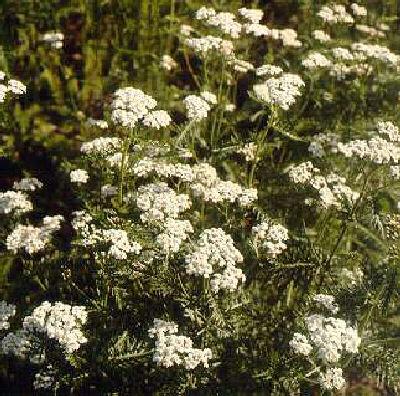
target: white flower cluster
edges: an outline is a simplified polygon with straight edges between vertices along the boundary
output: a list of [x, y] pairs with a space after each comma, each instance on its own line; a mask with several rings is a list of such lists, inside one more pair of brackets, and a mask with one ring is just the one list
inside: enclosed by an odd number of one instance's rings
[[234, 70], [240, 73], [246, 73], [250, 71], [254, 70], [254, 66], [251, 63], [244, 60], [239, 59], [235, 57], [228, 62], [233, 68], [233, 70]]
[[204, 20], [205, 23], [211, 26], [218, 27], [224, 34], [229, 35], [233, 38], [239, 38], [242, 28], [241, 24], [234, 19], [236, 19], [235, 15], [229, 12], [218, 12]]
[[108, 251], [108, 255], [118, 260], [125, 260], [128, 258], [128, 254], [139, 254], [142, 248], [139, 243], [130, 241], [126, 231], [119, 229], [107, 229], [102, 232], [104, 242], [111, 242], [111, 246]]
[[244, 282], [246, 278], [241, 269], [236, 267], [236, 263], [242, 262], [243, 258], [240, 252], [235, 248], [231, 236], [227, 234], [220, 228], [211, 228], [203, 231], [198, 239], [193, 251], [185, 257], [186, 269], [186, 273], [201, 276], [207, 279], [211, 278], [210, 284], [213, 291], [217, 292], [222, 289], [233, 291], [238, 287], [239, 282]]
[[46, 32], [43, 36], [43, 41], [50, 44], [53, 48], [58, 49], [62, 48], [63, 43], [64, 39], [64, 34], [60, 32], [56, 32], [52, 31], [54, 32]]
[[363, 271], [359, 268], [355, 268], [357, 269], [350, 270], [346, 268], [343, 268], [340, 273], [340, 277], [342, 281], [346, 284], [347, 287], [353, 287], [362, 282], [362, 280], [364, 276]]
[[108, 127], [108, 122], [104, 120], [99, 120], [89, 117], [86, 122], [86, 126], [87, 125], [90, 127], [96, 127], [102, 129], [107, 129]]
[[340, 23], [352, 24], [354, 21], [353, 17], [348, 13], [347, 14], [346, 8], [342, 5], [336, 4], [331, 5], [333, 6], [323, 6], [317, 14], [323, 21], [331, 24]]
[[231, 56], [234, 50], [232, 41], [219, 38], [211, 35], [208, 35], [203, 37], [197, 38], [186, 38], [185, 43], [188, 47], [204, 56], [212, 51], [216, 51], [225, 56]]
[[351, 6], [350, 5], [352, 11], [355, 16], [366, 16], [368, 13], [367, 9], [365, 7], [361, 6], [360, 5], [356, 3], [352, 3]]
[[252, 228], [252, 232], [254, 236], [254, 243], [257, 248], [260, 243], [270, 256], [274, 258], [285, 250], [286, 250], [287, 246], [285, 242], [289, 239], [288, 229], [283, 226], [284, 225], [273, 223], [270, 219], [266, 219], [260, 224]]
[[169, 218], [163, 223], [163, 231], [158, 235], [156, 240], [158, 245], [160, 246], [163, 252], [167, 255], [173, 254], [178, 252], [183, 241], [187, 239], [189, 235], [194, 232], [193, 228], [189, 220], [185, 220]]
[[134, 174], [138, 177], [147, 177], [153, 173], [160, 177], [169, 178], [177, 178], [185, 182], [191, 182], [194, 178], [194, 174], [192, 169], [189, 164], [177, 163], [170, 163], [164, 160], [160, 159], [154, 159], [146, 157], [134, 163], [132, 170]]
[[356, 202], [360, 195], [358, 192], [353, 191], [350, 187], [346, 186], [346, 178], [340, 176], [334, 173], [330, 173], [325, 177], [318, 174], [321, 171], [310, 162], [304, 162], [295, 166], [291, 166], [288, 170], [289, 177], [295, 184], [306, 184], [314, 188], [319, 194], [321, 205], [326, 208], [333, 206], [339, 209], [345, 209], [347, 203], [351, 205]]
[[400, 142], [400, 137], [399, 128], [389, 121], [379, 121], [377, 124], [377, 129], [379, 134], [387, 135], [388, 139], [392, 142]]
[[305, 318], [306, 325], [308, 330], [309, 338], [311, 343], [314, 347], [319, 358], [325, 363], [337, 363], [341, 357], [342, 353], [347, 352], [352, 354], [357, 353], [361, 340], [356, 329], [347, 325], [345, 321], [339, 318], [331, 317], [325, 317], [316, 313]]
[[176, 68], [178, 65], [176, 62], [170, 55], [166, 54], [164, 54], [160, 62], [160, 66], [164, 69], [168, 71], [170, 71]]
[[242, 206], [248, 206], [257, 200], [258, 193], [256, 188], [245, 188], [236, 183], [229, 181], [224, 181], [217, 178], [213, 180], [202, 179], [200, 182], [196, 182], [190, 185], [194, 195], [202, 198], [206, 202], [220, 203], [226, 201], [233, 203], [236, 201]]
[[386, 140], [380, 137], [374, 137], [369, 140], [355, 140], [345, 143], [338, 142], [337, 151], [349, 158], [356, 157], [374, 162], [378, 164], [394, 163], [398, 163], [400, 159], [400, 147], [394, 143]]
[[313, 69], [320, 68], [326, 68], [331, 66], [332, 62], [322, 54], [317, 52], [313, 52], [315, 53], [310, 53], [302, 62], [302, 64], [305, 68], [313, 70]]
[[121, 139], [114, 137], [100, 137], [90, 141], [86, 142], [81, 145], [81, 152], [88, 155], [92, 154], [103, 155], [110, 155], [112, 154], [121, 147]]
[[215, 105], [217, 104], [217, 96], [214, 94], [208, 91], [202, 91], [200, 95], [204, 100], [210, 104]]
[[376, 44], [356, 43], [351, 44], [351, 49], [356, 52], [366, 55], [368, 57], [380, 60], [390, 65], [397, 66], [400, 61], [400, 57], [392, 52], [386, 47]]
[[245, 146], [238, 149], [237, 152], [244, 155], [247, 162], [252, 162], [256, 160], [257, 158], [257, 152], [258, 148], [257, 146], [254, 142], [250, 142], [245, 145]]
[[86, 171], [82, 169], [77, 169], [70, 172], [70, 179], [72, 183], [83, 184], [87, 183], [87, 182], [89, 178], [87, 171]]
[[144, 117], [143, 120], [143, 125], [145, 126], [154, 128], [158, 130], [162, 128], [166, 127], [170, 125], [172, 120], [169, 114], [164, 110], [156, 110], [152, 112], [151, 112]]
[[25, 213], [34, 209], [32, 204], [24, 193], [17, 191], [7, 191], [5, 192], [0, 192], [0, 214], [8, 214], [13, 212], [16, 214], [20, 214]]
[[341, 47], [337, 47], [332, 49], [332, 53], [335, 58], [341, 60], [345, 60], [352, 61], [354, 58], [353, 54], [346, 48]]
[[178, 327], [174, 322], [170, 322], [155, 318], [153, 325], [148, 332], [150, 338], [155, 338], [155, 346], [153, 360], [158, 365], [167, 368], [175, 366], [182, 366], [187, 370], [193, 370], [200, 364], [207, 368], [209, 367], [209, 361], [212, 357], [212, 353], [209, 348], [201, 349], [197, 348], [193, 348], [193, 342], [189, 337], [177, 335]]
[[334, 296], [325, 294], [317, 294], [312, 297], [313, 301], [324, 307], [332, 313], [335, 314], [339, 311], [339, 307], [338, 306], [335, 302], [335, 300]]
[[317, 40], [323, 43], [331, 40], [331, 38], [329, 34], [322, 30], [314, 30], [313, 33], [313, 37]]
[[274, 40], [281, 40], [283, 46], [288, 47], [301, 47], [302, 45], [301, 41], [298, 40], [298, 36], [297, 32], [293, 29], [289, 28], [281, 29], [269, 29], [267, 26], [256, 23], [258, 24], [246, 24], [245, 29], [246, 33], [255, 35], [256, 36], [265, 36], [273, 39]]
[[[7, 93], [11, 92], [15, 95], [21, 95], [26, 93], [26, 86], [21, 82], [17, 80], [13, 79], [9, 79], [7, 85], [5, 84], [0, 84], [0, 103], [4, 102], [4, 101], [6, 97]], [[5, 73], [2, 71], [0, 71], [0, 80], [2, 80], [3, 81], [5, 77]]]
[[293, 334], [293, 338], [292, 339], [289, 343], [290, 348], [297, 354], [307, 356], [309, 356], [313, 349], [312, 345], [309, 342], [307, 338], [302, 334], [297, 332]]
[[325, 372], [320, 372], [319, 377], [319, 382], [322, 388], [327, 390], [331, 390], [335, 389], [339, 390], [343, 388], [345, 386], [346, 382], [343, 376], [343, 373], [342, 368], [338, 367], [330, 367], [332, 368], [327, 368]]
[[[316, 355], [321, 361], [324, 366], [337, 363], [345, 352], [354, 354], [358, 352], [358, 348], [361, 342], [361, 338], [359, 337], [356, 329], [347, 325], [345, 321], [341, 319], [333, 317], [326, 317], [319, 315], [311, 315], [305, 318], [305, 321], [308, 332], [308, 338], [300, 333], [295, 333], [289, 344], [293, 351], [297, 354], [308, 356], [314, 351]], [[328, 366], [323, 373], [318, 366], [316, 370], [319, 374], [320, 385], [325, 389], [340, 389], [344, 386], [345, 381], [342, 375], [342, 369]]]
[[261, 66], [256, 69], [256, 75], [258, 76], [262, 76], [266, 75], [271, 76], [275, 76], [279, 75], [283, 73], [283, 69], [281, 67], [270, 64], [266, 64]]
[[35, 227], [30, 225], [26, 225], [18, 224], [12, 232], [8, 235], [6, 243], [7, 249], [15, 253], [23, 249], [26, 253], [31, 254], [36, 253], [44, 249], [51, 240], [52, 233], [60, 229], [63, 216], [59, 215], [55, 216], [46, 216], [43, 220], [43, 225], [39, 227]]
[[21, 359], [26, 359], [30, 353], [32, 349], [33, 342], [31, 334], [25, 330], [18, 330], [14, 332], [9, 332], [1, 341], [1, 350], [2, 354], [9, 355], [7, 354], [13, 355]]
[[105, 198], [111, 197], [117, 195], [118, 192], [118, 188], [109, 184], [106, 184], [101, 187], [101, 195], [104, 199]]
[[187, 111], [187, 115], [190, 121], [199, 121], [207, 117], [208, 112], [211, 108], [209, 103], [201, 97], [196, 95], [189, 95], [185, 97], [184, 102]]
[[73, 306], [59, 302], [52, 304], [46, 301], [34, 309], [31, 315], [25, 317], [23, 321], [23, 329], [33, 334], [37, 332], [46, 334], [49, 338], [54, 339], [59, 342], [60, 346], [64, 349], [66, 353], [72, 353], [81, 347], [81, 345], [87, 342], [87, 339], [82, 331], [82, 326], [87, 322], [87, 311], [85, 306]]
[[367, 34], [372, 37], [385, 37], [385, 33], [382, 31], [373, 27], [366, 25], [362, 24], [358, 24], [355, 26], [357, 30], [363, 33]]
[[168, 218], [177, 218], [179, 214], [190, 208], [191, 202], [187, 194], [176, 194], [174, 190], [169, 187], [166, 182], [158, 182], [139, 187], [137, 194], [136, 201], [137, 207], [143, 212], [140, 216], [141, 220], [146, 223], [157, 222], [163, 221]]
[[1, 301], [0, 302], [0, 330], [7, 330], [10, 326], [9, 322], [9, 318], [15, 315], [16, 309], [15, 305], [11, 304], [7, 304], [7, 302], [3, 300]]
[[244, 8], [245, 7], [238, 9], [238, 14], [249, 22], [253, 24], [259, 24], [263, 17], [263, 11], [260, 9], [252, 9]]
[[290, 106], [294, 104], [297, 97], [301, 95], [300, 88], [305, 85], [300, 76], [288, 73], [278, 77], [271, 78], [260, 84], [253, 85], [253, 91], [257, 99], [270, 105], [276, 105], [284, 110], [288, 110]]
[[326, 148], [331, 152], [337, 152], [338, 137], [336, 133], [328, 132], [326, 133], [321, 133], [313, 137], [313, 138], [309, 145], [308, 150], [313, 156], [318, 157], [324, 157], [326, 154]]
[[161, 110], [152, 111], [157, 105], [157, 101], [150, 96], [145, 94], [142, 90], [131, 87], [126, 87], [118, 90], [114, 94], [114, 99], [112, 103], [112, 109], [111, 120], [117, 125], [125, 127], [134, 128], [138, 122], [142, 120], [144, 125], [158, 129], [169, 125], [171, 121], [169, 114], [165, 111]]
[[33, 384], [34, 389], [41, 390], [53, 390], [58, 388], [59, 384], [57, 380], [56, 379], [56, 373], [52, 366], [48, 365], [47, 367], [43, 369], [39, 372], [35, 374], [35, 378]]
[[18, 182], [14, 182], [13, 187], [16, 190], [31, 192], [32, 192], [43, 187], [43, 183], [42, 183], [36, 178], [27, 177], [22, 179]]

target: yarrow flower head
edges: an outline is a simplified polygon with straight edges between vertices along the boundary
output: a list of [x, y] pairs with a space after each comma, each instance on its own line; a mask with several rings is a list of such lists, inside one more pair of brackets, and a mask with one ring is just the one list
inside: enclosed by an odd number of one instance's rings
[[77, 169], [70, 172], [70, 179], [72, 183], [83, 184], [87, 183], [87, 182], [89, 178], [88, 174], [85, 170], [81, 169]]
[[184, 100], [184, 102], [189, 120], [194, 121], [199, 121], [207, 117], [208, 111], [212, 110], [211, 109], [210, 104], [201, 97], [194, 95], [188, 95]]
[[81, 345], [87, 342], [87, 338], [83, 335], [82, 326], [86, 323], [88, 314], [85, 306], [73, 306], [59, 302], [52, 304], [46, 301], [34, 309], [31, 315], [25, 317], [23, 321], [23, 326], [24, 330], [33, 333], [44, 333], [50, 338], [57, 340], [66, 353], [72, 353], [81, 347]]
[[288, 110], [290, 106], [294, 104], [297, 97], [301, 95], [300, 88], [305, 85], [300, 76], [288, 73], [276, 78], [271, 78], [267, 80], [262, 84], [257, 84], [253, 86], [253, 90], [254, 94], [257, 99], [270, 105], [276, 105], [284, 110]]
[[240, 268], [236, 268], [236, 263], [242, 262], [243, 258], [241, 254], [234, 246], [232, 238], [221, 229], [217, 228], [211, 228], [203, 231], [195, 245], [193, 251], [185, 257], [186, 269], [186, 273], [201, 276], [207, 279], [211, 278], [210, 284], [213, 291], [217, 292], [222, 289], [226, 289], [232, 291], [237, 289], [239, 282], [245, 282], [245, 276]]
[[178, 326], [175, 322], [170, 322], [155, 318], [153, 325], [148, 332], [150, 338], [155, 338], [155, 348], [153, 357], [153, 361], [158, 365], [167, 368], [175, 366], [182, 366], [187, 370], [192, 370], [201, 364], [204, 368], [209, 368], [209, 361], [212, 357], [212, 353], [209, 348], [201, 349], [193, 347], [193, 342], [189, 337], [177, 335], [178, 330]]
[[14, 182], [13, 187], [16, 190], [31, 192], [34, 191], [43, 187], [43, 183], [41, 183], [37, 178], [33, 178], [27, 177], [29, 178], [24, 178], [19, 181]]
[[285, 241], [289, 240], [289, 235], [288, 231], [285, 227], [280, 224], [274, 224], [271, 220], [267, 219], [257, 226], [253, 227], [252, 232], [254, 236], [254, 242], [256, 246], [261, 245], [261, 247], [265, 248], [268, 254], [273, 258], [282, 253], [287, 247]]
[[5, 192], [0, 192], [0, 214], [8, 214], [13, 212], [16, 214], [22, 214], [31, 211], [33, 208], [33, 206], [26, 195], [26, 194], [19, 191], [7, 191]]

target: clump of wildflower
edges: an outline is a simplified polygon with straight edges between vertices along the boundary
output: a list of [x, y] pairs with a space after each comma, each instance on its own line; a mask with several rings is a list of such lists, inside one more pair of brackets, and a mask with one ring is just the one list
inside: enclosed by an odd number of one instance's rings
[[317, 40], [321, 42], [327, 42], [331, 40], [331, 38], [329, 34], [322, 30], [314, 30], [313, 33], [313, 37]]
[[86, 142], [81, 145], [81, 152], [88, 155], [91, 154], [105, 155], [109, 155], [113, 153], [121, 147], [121, 139], [114, 137], [101, 137], [95, 139], [91, 141]]
[[321, 133], [313, 137], [311, 142], [308, 148], [308, 150], [313, 156], [318, 157], [325, 157], [327, 148], [330, 152], [337, 152], [338, 136], [334, 133], [328, 132], [326, 133]]
[[89, 178], [88, 174], [85, 170], [81, 169], [77, 169], [70, 172], [70, 179], [72, 183], [83, 184], [87, 183], [87, 182]]
[[302, 355], [307, 356], [312, 352], [313, 348], [307, 339], [303, 334], [299, 333], [293, 333], [293, 338], [289, 343], [290, 348], [292, 349], [294, 353]]
[[317, 14], [318, 16], [326, 22], [331, 24], [342, 23], [348, 24], [352, 24], [354, 21], [353, 17], [348, 13], [343, 5], [335, 4], [331, 6], [323, 6]]
[[210, 104], [213, 105], [217, 104], [217, 99], [216, 95], [208, 91], [202, 91], [200, 95], [202, 98], [203, 99]]
[[179, 214], [190, 208], [191, 204], [188, 194], [176, 194], [174, 190], [170, 188], [167, 184], [163, 182], [158, 183], [153, 183], [140, 187], [137, 194], [136, 203], [139, 209], [143, 212], [140, 216], [141, 220], [145, 223], [163, 221], [167, 218], [177, 218]]
[[8, 191], [4, 192], [0, 192], [0, 214], [8, 214], [13, 212], [17, 214], [22, 214], [30, 211], [34, 208], [32, 204], [24, 193], [17, 191], [18, 192], [12, 191]]
[[368, 13], [367, 9], [365, 7], [361, 6], [360, 5], [356, 3], [352, 3], [351, 6], [350, 5], [352, 11], [355, 16], [366, 16]]
[[32, 192], [43, 187], [43, 183], [41, 183], [37, 178], [33, 178], [27, 177], [29, 178], [24, 178], [19, 181], [14, 182], [13, 187], [16, 190]]
[[118, 191], [118, 188], [109, 184], [105, 184], [105, 185], [101, 187], [101, 195], [104, 199], [105, 198], [111, 197], [117, 195]]
[[137, 254], [141, 251], [142, 247], [139, 243], [130, 241], [126, 231], [119, 229], [107, 229], [102, 231], [103, 238], [104, 242], [110, 242], [111, 246], [108, 251], [108, 255], [118, 260], [125, 260], [128, 258], [128, 254]]
[[211, 35], [208, 35], [203, 37], [197, 38], [189, 38], [185, 40], [185, 44], [196, 52], [200, 53], [203, 56], [212, 51], [216, 51], [225, 56], [231, 56], [233, 52], [233, 45], [232, 41], [219, 38]]
[[302, 62], [302, 64], [305, 68], [313, 70], [313, 69], [320, 68], [326, 68], [331, 66], [332, 62], [322, 54], [317, 52], [313, 52], [315, 53], [310, 53]]
[[254, 67], [250, 62], [243, 60], [235, 58], [234, 58], [230, 60], [229, 63], [233, 68], [236, 71], [240, 73], [246, 73], [252, 70], [254, 70]]
[[205, 20], [216, 15], [216, 12], [214, 8], [209, 8], [202, 6], [204, 7], [202, 7], [196, 11], [195, 18], [198, 20]]
[[43, 220], [42, 226], [38, 227], [27, 225], [18, 224], [12, 232], [8, 236], [6, 242], [7, 249], [15, 253], [16, 253], [20, 250], [24, 250], [27, 254], [34, 254], [44, 249], [51, 241], [52, 234], [60, 228], [63, 217], [60, 214], [55, 216], [46, 216]]
[[194, 95], [188, 95], [184, 100], [184, 102], [189, 120], [194, 121], [199, 121], [207, 117], [208, 111], [212, 110], [211, 109], [210, 105], [201, 97]]
[[334, 389], [339, 390], [343, 388], [346, 383], [345, 379], [343, 377], [343, 372], [341, 368], [339, 367], [335, 367], [331, 368], [327, 368], [325, 372], [320, 372], [319, 377], [319, 382], [322, 388], [328, 390], [332, 390]]
[[257, 160], [257, 150], [258, 150], [257, 146], [254, 142], [250, 142], [245, 145], [245, 146], [238, 149], [237, 152], [244, 155], [247, 162], [252, 162]]
[[176, 68], [177, 68], [178, 64], [176, 62], [170, 55], [166, 54], [164, 54], [160, 62], [160, 66], [164, 69], [168, 71], [170, 71]]
[[314, 188], [319, 193], [320, 203], [322, 207], [327, 208], [333, 206], [339, 209], [345, 209], [348, 204], [352, 205], [356, 202], [360, 195], [358, 192], [354, 191], [346, 185], [346, 178], [340, 176], [332, 172], [325, 177], [320, 175], [319, 176], [320, 170], [314, 166], [311, 162], [305, 162], [294, 166], [290, 166], [288, 170], [289, 177], [295, 184], [306, 184]]
[[399, 56], [393, 53], [386, 47], [376, 44], [356, 43], [351, 44], [351, 49], [357, 53], [362, 53], [368, 57], [380, 60], [383, 62], [393, 66], [397, 66], [399, 64], [400, 58]]
[[233, 38], [239, 38], [242, 28], [241, 24], [235, 20], [235, 15], [229, 12], [219, 12], [212, 16], [208, 17], [205, 21], [207, 25], [218, 27], [224, 34], [229, 35]]
[[9, 322], [9, 318], [15, 315], [16, 309], [15, 305], [11, 304], [9, 304], [5, 301], [3, 300], [1, 301], [0, 302], [0, 330], [7, 330], [10, 326]]
[[167, 368], [175, 366], [182, 366], [187, 370], [193, 370], [200, 364], [207, 368], [209, 367], [209, 361], [212, 357], [212, 353], [209, 348], [201, 349], [193, 347], [193, 342], [189, 337], [177, 335], [178, 327], [174, 322], [169, 322], [156, 318], [155, 317], [153, 325], [148, 332], [150, 338], [155, 338], [155, 348], [153, 357], [153, 361], [158, 365]]
[[34, 389], [41, 390], [54, 390], [58, 388], [59, 387], [59, 383], [56, 379], [56, 372], [52, 366], [48, 365], [43, 369], [39, 372], [35, 374], [35, 378], [33, 384]]
[[[108, 122], [104, 120], [97, 120], [90, 117], [86, 120], [86, 125], [90, 126], [91, 127], [96, 127], [102, 129], [107, 129], [108, 127]], [[108, 139], [110, 138], [106, 138], [104, 139]]]
[[178, 219], [168, 218], [163, 224], [163, 232], [157, 236], [157, 243], [161, 248], [164, 253], [168, 255], [178, 252], [183, 241], [187, 239], [190, 234], [194, 232], [193, 228], [189, 220], [182, 220]]
[[87, 322], [87, 311], [85, 306], [73, 306], [59, 302], [52, 304], [46, 301], [34, 309], [31, 315], [25, 317], [23, 321], [23, 329], [31, 333], [44, 333], [50, 338], [55, 339], [65, 351], [67, 353], [72, 353], [81, 347], [81, 345], [87, 342], [81, 327]]
[[1, 341], [1, 350], [2, 354], [9, 355], [13, 355], [21, 359], [26, 359], [30, 353], [32, 346], [32, 337], [27, 330], [18, 330], [15, 332], [9, 332]]
[[143, 119], [150, 111], [156, 107], [157, 101], [150, 96], [145, 94], [142, 90], [131, 87], [126, 87], [118, 90], [114, 94], [114, 99], [112, 103], [112, 112], [111, 117], [113, 122], [118, 125], [131, 128], [135, 127], [138, 121]]
[[262, 84], [257, 84], [253, 86], [253, 91], [256, 98], [261, 101], [269, 105], [276, 105], [284, 110], [288, 110], [290, 106], [295, 103], [296, 97], [301, 96], [300, 88], [305, 85], [300, 76], [288, 73], [276, 78], [271, 78], [267, 80]]
[[249, 22], [253, 24], [257, 24], [262, 20], [263, 16], [263, 11], [260, 9], [252, 9], [244, 8], [245, 7], [238, 9], [238, 14], [240, 15]]
[[270, 219], [266, 219], [260, 224], [252, 228], [252, 232], [254, 236], [254, 243], [257, 248], [260, 244], [262, 248], [266, 249], [267, 254], [274, 258], [285, 250], [286, 250], [287, 246], [285, 242], [289, 239], [289, 234], [287, 228], [286, 228], [280, 224], [273, 223]]
[[215, 292], [226, 289], [232, 291], [237, 289], [239, 282], [245, 282], [245, 276], [240, 268], [236, 268], [236, 263], [242, 262], [243, 258], [240, 252], [235, 248], [231, 236], [227, 234], [220, 228], [211, 228], [203, 231], [196, 243], [193, 252], [185, 256], [186, 269], [186, 273], [201, 276], [207, 279], [210, 279], [211, 289]]
[[334, 296], [330, 295], [322, 294], [317, 294], [312, 297], [313, 301], [321, 305], [331, 312], [331, 313], [335, 314], [338, 312], [339, 308], [337, 304], [336, 305]]
[[283, 73], [283, 69], [281, 67], [269, 64], [267, 64], [261, 66], [256, 69], [256, 75], [258, 76], [262, 76], [266, 75], [271, 76], [275, 76], [279, 75]]
[[157, 129], [157, 130], [161, 128], [169, 126], [171, 122], [172, 121], [170, 116], [166, 111], [162, 110], [155, 110], [146, 115], [143, 119], [143, 125]]
[[56, 32], [54, 31], [52, 32], [46, 32], [43, 36], [43, 41], [50, 44], [53, 48], [59, 49], [62, 48], [63, 43], [64, 39], [64, 34], [60, 32]]
[[379, 134], [387, 135], [388, 139], [392, 142], [400, 142], [400, 137], [399, 128], [389, 121], [379, 121], [377, 124], [377, 129]]

